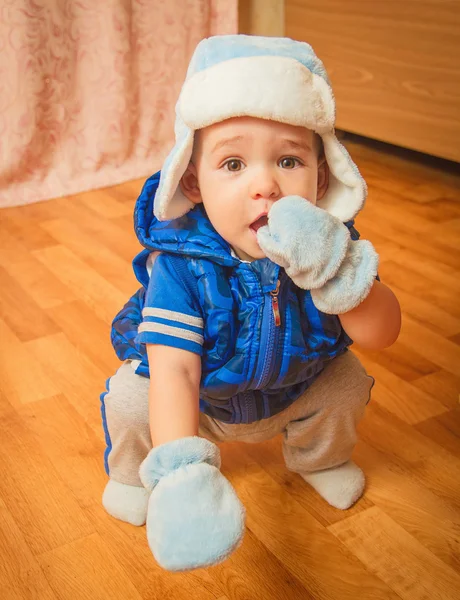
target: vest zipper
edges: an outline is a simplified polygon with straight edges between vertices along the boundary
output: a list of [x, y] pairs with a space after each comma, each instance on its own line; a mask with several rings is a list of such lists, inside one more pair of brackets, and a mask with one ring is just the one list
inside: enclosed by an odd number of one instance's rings
[[275, 326], [278, 327], [281, 325], [281, 318], [279, 308], [278, 296], [279, 292], [280, 285], [280, 281], [278, 278], [276, 289], [269, 292], [272, 298], [272, 306], [274, 318]]
[[265, 386], [272, 376], [272, 368], [274, 360], [273, 351], [276, 345], [278, 327], [281, 322], [278, 300], [278, 296], [280, 285], [280, 281], [278, 278], [276, 289], [270, 292], [269, 293], [272, 300], [272, 304], [271, 311], [268, 304], [266, 304], [265, 313], [266, 317], [268, 320], [268, 331], [260, 350], [264, 366], [257, 382], [257, 388], [259, 389]]

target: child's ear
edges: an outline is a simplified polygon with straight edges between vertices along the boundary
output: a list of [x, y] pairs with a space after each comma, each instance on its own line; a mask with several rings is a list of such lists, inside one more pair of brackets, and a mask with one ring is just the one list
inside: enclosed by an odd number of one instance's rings
[[196, 168], [194, 164], [190, 162], [185, 172], [180, 181], [180, 187], [184, 195], [193, 203], [198, 204], [202, 202], [201, 194], [198, 183], [197, 174]]
[[326, 192], [328, 188], [329, 182], [329, 169], [328, 164], [325, 158], [326, 157], [322, 157], [319, 162], [318, 166], [317, 187], [317, 201], [322, 199]]

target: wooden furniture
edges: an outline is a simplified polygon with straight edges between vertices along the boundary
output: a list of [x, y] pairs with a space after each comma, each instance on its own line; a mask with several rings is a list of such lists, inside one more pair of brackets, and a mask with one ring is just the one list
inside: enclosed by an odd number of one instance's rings
[[238, 24], [240, 33], [255, 35], [276, 36], [284, 36], [284, 0], [239, 0], [238, 5], [239, 22]]
[[460, 1], [420, 0], [415, 1], [339, 0], [285, 0], [285, 36], [310, 42], [323, 61], [330, 75], [337, 102], [337, 128], [459, 162], [460, 158]]

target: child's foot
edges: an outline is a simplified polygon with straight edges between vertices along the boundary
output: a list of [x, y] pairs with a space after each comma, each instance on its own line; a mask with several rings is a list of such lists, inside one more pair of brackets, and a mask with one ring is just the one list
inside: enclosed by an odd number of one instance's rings
[[123, 484], [110, 479], [107, 484], [103, 493], [102, 499], [102, 503], [106, 511], [112, 516], [118, 519], [137, 526], [143, 526], [146, 521], [148, 502], [150, 494], [144, 487], [140, 487]]
[[365, 483], [365, 478], [361, 469], [353, 461], [349, 461], [337, 467], [311, 473], [301, 474], [302, 478], [313, 487], [330, 505], [343, 510], [348, 508], [354, 504], [360, 497], [364, 491]]

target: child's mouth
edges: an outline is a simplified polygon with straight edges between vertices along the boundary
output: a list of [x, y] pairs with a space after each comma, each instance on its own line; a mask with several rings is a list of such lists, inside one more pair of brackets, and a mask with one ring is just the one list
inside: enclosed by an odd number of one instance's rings
[[268, 218], [266, 214], [262, 215], [251, 224], [250, 227], [253, 231], [257, 233], [258, 229], [268, 224]]

